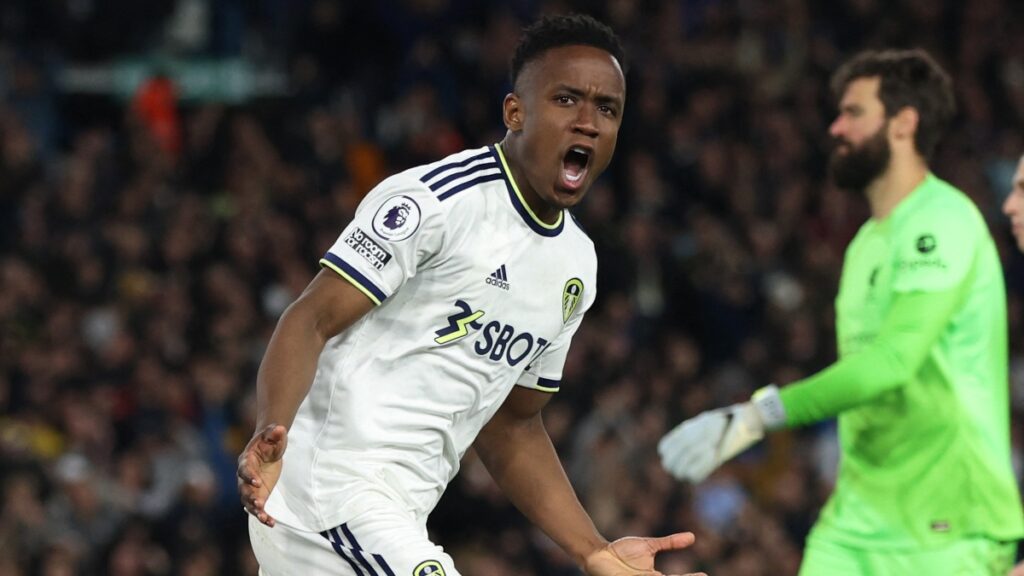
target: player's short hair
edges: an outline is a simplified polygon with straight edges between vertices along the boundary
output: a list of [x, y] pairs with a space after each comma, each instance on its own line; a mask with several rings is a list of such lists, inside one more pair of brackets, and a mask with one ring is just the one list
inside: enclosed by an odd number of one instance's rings
[[832, 77], [831, 87], [836, 100], [840, 99], [850, 83], [857, 79], [879, 77], [878, 97], [884, 105], [886, 116], [891, 117], [907, 106], [918, 111], [919, 120], [915, 138], [915, 148], [926, 159], [930, 158], [955, 112], [955, 99], [950, 77], [928, 53], [921, 49], [906, 50], [870, 50], [859, 53], [840, 67]]
[[541, 56], [550, 49], [575, 45], [591, 46], [606, 51], [617, 60], [624, 73], [627, 69], [624, 50], [618, 37], [610, 27], [587, 15], [577, 14], [545, 16], [525, 29], [512, 58], [510, 68], [510, 81], [513, 89], [524, 66], [531, 61]]

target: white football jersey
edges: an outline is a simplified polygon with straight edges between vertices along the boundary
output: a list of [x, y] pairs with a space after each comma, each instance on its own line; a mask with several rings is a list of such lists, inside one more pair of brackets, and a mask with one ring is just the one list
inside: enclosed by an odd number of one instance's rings
[[435, 163], [410, 169], [382, 181], [361, 203], [354, 218], [321, 261], [379, 305], [327, 344], [320, 357], [315, 378], [290, 431], [279, 496], [268, 503], [268, 510], [280, 519], [295, 518], [306, 528], [319, 531], [339, 525], [358, 505], [360, 491], [383, 490], [407, 506], [411, 516], [424, 521], [459, 468], [460, 459], [515, 385], [551, 392], [557, 391], [570, 341], [595, 296], [596, 260], [593, 244], [566, 211], [553, 226], [539, 220], [524, 201], [498, 145], [458, 153]]

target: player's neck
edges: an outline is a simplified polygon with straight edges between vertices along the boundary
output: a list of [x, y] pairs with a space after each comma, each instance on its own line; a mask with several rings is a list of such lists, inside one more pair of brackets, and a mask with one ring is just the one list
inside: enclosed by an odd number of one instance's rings
[[866, 191], [873, 219], [884, 220], [901, 201], [907, 197], [927, 176], [928, 168], [923, 159], [916, 155], [912, 158], [901, 159], [894, 157], [886, 171], [884, 172], [869, 185]]
[[523, 168], [520, 151], [519, 142], [507, 135], [499, 144], [507, 162], [509, 170], [523, 200], [538, 219], [547, 224], [555, 224], [562, 209], [552, 206], [545, 201], [533, 187]]

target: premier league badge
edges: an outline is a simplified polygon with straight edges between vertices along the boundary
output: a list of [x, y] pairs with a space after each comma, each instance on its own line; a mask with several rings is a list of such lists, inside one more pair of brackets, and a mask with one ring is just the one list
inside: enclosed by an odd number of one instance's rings
[[402, 195], [390, 198], [381, 205], [374, 216], [372, 226], [375, 233], [382, 238], [389, 241], [399, 241], [407, 239], [415, 233], [420, 223], [421, 213], [418, 204], [410, 197]]

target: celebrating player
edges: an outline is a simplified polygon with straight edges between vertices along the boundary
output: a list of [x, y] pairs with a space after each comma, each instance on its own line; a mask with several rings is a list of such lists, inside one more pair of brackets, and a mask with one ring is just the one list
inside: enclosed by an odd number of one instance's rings
[[839, 69], [832, 80], [840, 111], [829, 131], [837, 142], [829, 164], [837, 186], [865, 193], [872, 213], [847, 250], [835, 309], [840, 360], [825, 370], [781, 389], [770, 385], [756, 392], [749, 402], [706, 412], [682, 423], [663, 438], [658, 446], [664, 467], [678, 478], [698, 483], [720, 465], [762, 438], [766, 430], [805, 425], [838, 416], [841, 456], [836, 488], [808, 539], [800, 575], [1005, 575], [1013, 561], [1014, 541], [1024, 534], [1020, 500], [1011, 468], [1007, 371], [1007, 319], [1003, 276], [994, 243], [978, 210], [963, 193], [930, 172], [927, 163], [955, 106], [949, 78], [926, 53], [916, 50], [863, 52]]
[[257, 431], [239, 458], [238, 475], [242, 503], [250, 515], [250, 538], [263, 574], [457, 575], [452, 559], [428, 539], [425, 522], [471, 444], [508, 498], [591, 575], [653, 574], [656, 553], [691, 545], [693, 534], [681, 533], [661, 538], [627, 538], [608, 543], [598, 532], [573, 493], [539, 414], [557, 389], [570, 341], [595, 297], [596, 264], [593, 244], [565, 211], [578, 203], [611, 160], [623, 112], [625, 89], [621, 45], [611, 30], [587, 16], [545, 18], [525, 32], [512, 61], [512, 91], [502, 103], [507, 134], [500, 144], [468, 151], [391, 176], [372, 190], [321, 263], [324, 269], [281, 317], [259, 370]]

